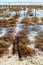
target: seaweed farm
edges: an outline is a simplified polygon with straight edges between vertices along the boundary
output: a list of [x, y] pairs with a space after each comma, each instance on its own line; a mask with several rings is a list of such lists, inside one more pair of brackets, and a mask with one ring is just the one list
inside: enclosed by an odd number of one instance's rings
[[18, 65], [16, 64], [21, 65], [43, 65], [43, 5], [1, 5], [0, 3], [0, 65]]

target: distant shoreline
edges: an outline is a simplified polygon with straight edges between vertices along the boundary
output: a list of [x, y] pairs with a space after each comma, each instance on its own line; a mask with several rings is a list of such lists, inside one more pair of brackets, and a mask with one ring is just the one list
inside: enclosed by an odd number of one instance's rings
[[3, 4], [4, 5], [8, 4], [6, 5], [43, 5], [43, 2], [0, 2], [0, 6], [1, 5]]

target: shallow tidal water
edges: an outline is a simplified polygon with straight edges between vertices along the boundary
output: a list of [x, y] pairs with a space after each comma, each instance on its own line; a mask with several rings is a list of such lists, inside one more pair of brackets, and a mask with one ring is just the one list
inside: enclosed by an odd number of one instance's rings
[[[13, 27], [13, 33], [16, 33], [16, 35], [19, 31], [23, 30], [24, 26], [20, 23], [22, 19], [26, 17], [27, 13], [28, 9], [26, 7], [25, 13], [25, 17], [24, 14], [24, 10], [20, 11], [20, 17], [18, 19], [17, 26], [15, 27]], [[41, 31], [43, 31], [43, 25], [38, 25], [32, 26], [34, 25], [30, 25], [27, 27], [27, 31], [28, 29], [31, 35], [31, 31], [33, 35], [36, 34], [37, 34]], [[7, 17], [2, 18], [4, 17], [0, 17], [0, 19], [4, 19], [7, 20], [12, 18], [16, 13], [17, 12], [12, 11], [12, 12], [8, 10], [5, 12], [3, 12], [3, 14], [7, 14], [10, 13], [12, 15], [8, 18], [9, 17], [5, 18]], [[0, 28], [0, 36], [6, 34], [8, 31], [9, 27], [5, 27], [7, 28]], [[39, 18], [39, 20], [42, 16], [43, 18], [43, 10], [36, 10], [36, 16], [40, 17]], [[35, 9], [32, 10], [33, 14], [33, 18], [35, 15]], [[36, 28], [41, 30], [32, 30], [32, 28]], [[31, 16], [27, 16], [29, 18]], [[31, 17], [32, 19], [32, 16]], [[15, 31], [16, 32], [14, 32], [14, 31]]]
[[[6, 56], [3, 55], [3, 57], [2, 58], [0, 58], [0, 65], [17, 65], [18, 64], [18, 65], [43, 65], [43, 52], [40, 51], [38, 49], [37, 54], [34, 57], [31, 57], [30, 56], [24, 59], [23, 59], [23, 61], [21, 61], [18, 59], [18, 55], [14, 55], [14, 56], [12, 56], [11, 58], [9, 58]], [[33, 41], [34, 42], [35, 41], [35, 37], [36, 35], [39, 34], [39, 33], [42, 34], [43, 33], [43, 25], [35, 25], [33, 26], [33, 25], [30, 25], [27, 28], [28, 31], [30, 32], [27, 35], [31, 42]], [[20, 16], [17, 23], [17, 26], [14, 27], [12, 28], [13, 30], [13, 34], [16, 35], [19, 31], [22, 31], [24, 29], [24, 25], [20, 23], [22, 19], [25, 18], [27, 14], [27, 10], [25, 11], [25, 14], [26, 14], [24, 17], [24, 11], [22, 11], [20, 12]], [[9, 27], [5, 27], [5, 28], [0, 28], [0, 37], [6, 35], [8, 33]], [[36, 15], [40, 18], [43, 17], [43, 14], [42, 13], [43, 13], [43, 10], [37, 10], [37, 14]], [[3, 19], [7, 19], [8, 20], [8, 19], [11, 19], [13, 15], [14, 16], [16, 14], [16, 12], [9, 12], [7, 11], [6, 13], [10, 13], [12, 15], [9, 18], [5, 18], [5, 17]], [[12, 45], [9, 47], [9, 56], [11, 54], [12, 51], [11, 50], [12, 49]], [[31, 47], [34, 48], [34, 44], [29, 45], [29, 47]], [[37, 30], [32, 30], [32, 28], [37, 28]], [[33, 12], [35, 17], [35, 11], [33, 10]], [[27, 17], [30, 17], [30, 16], [27, 16]], [[36, 48], [35, 50], [37, 50]], [[41, 12], [40, 12], [41, 11]], [[4, 12], [5, 13], [5, 12]], [[31, 17], [32, 18], [32, 17]], [[1, 18], [0, 19], [1, 19]]]

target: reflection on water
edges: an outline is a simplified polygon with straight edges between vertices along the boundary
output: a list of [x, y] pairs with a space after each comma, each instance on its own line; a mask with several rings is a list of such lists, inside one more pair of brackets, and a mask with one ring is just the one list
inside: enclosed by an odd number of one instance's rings
[[6, 15], [7, 14], [11, 14], [11, 16], [9, 17], [0, 17], [0, 19], [4, 19], [7, 20], [12, 18], [16, 13], [14, 12], [9, 12], [5, 11], [7, 12], [2, 13]]
[[[29, 31], [32, 35], [37, 34], [42, 30], [43, 30], [43, 25], [39, 25], [38, 27], [38, 25], [34, 26], [30, 25], [27, 29], [28, 31], [29, 29]], [[13, 31], [15, 32], [12, 32], [17, 34], [18, 32], [23, 30], [23, 25], [21, 24], [19, 24], [15, 27], [13, 27]], [[8, 27], [1, 29], [0, 27], [0, 35], [5, 34], [8, 32], [9, 28], [10, 27]], [[37, 30], [32, 30], [32, 28], [37, 28]], [[38, 29], [39, 29], [39, 30], [38, 31]]]
[[[26, 16], [24, 16], [24, 10], [20, 11], [20, 16], [17, 23], [17, 26], [16, 27], [13, 27], [13, 32], [15, 32], [17, 34], [19, 31], [23, 30], [24, 27], [22, 24], [20, 24], [21, 20], [25, 17], [26, 17]], [[34, 35], [34, 34], [38, 34], [40, 31], [43, 30], [43, 25], [35, 25], [35, 26], [31, 25], [28, 26], [27, 30], [29, 30], [31, 34]], [[6, 12], [3, 12], [3, 14], [11, 14], [11, 16], [8, 18], [8, 17], [4, 17], [4, 18], [3, 17], [0, 17], [0, 19], [7, 19], [8, 20], [8, 19], [11, 19], [17, 13], [13, 11], [13, 12], [10, 11], [9, 13], [9, 10], [6, 11]], [[0, 36], [1, 36], [5, 34], [8, 32], [8, 29], [10, 29], [7, 27], [2, 29], [2, 28], [0, 28]], [[36, 10], [37, 13], [36, 13], [36, 16], [38, 16], [40, 18], [40, 17], [43, 17], [43, 10]], [[35, 16], [35, 9], [32, 10], [33, 13], [33, 16]], [[25, 10], [25, 15], [27, 15], [27, 11], [28, 11], [28, 9]], [[37, 30], [32, 30], [32, 28], [37, 28]], [[27, 17], [30, 17], [30, 16], [27, 16]], [[32, 16], [31, 16], [32, 17]]]

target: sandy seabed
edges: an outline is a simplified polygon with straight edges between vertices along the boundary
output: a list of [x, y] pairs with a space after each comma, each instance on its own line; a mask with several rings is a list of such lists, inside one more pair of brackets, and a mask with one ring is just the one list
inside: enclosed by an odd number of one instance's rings
[[[0, 57], [0, 65], [43, 65], [43, 52], [39, 51], [41, 50], [35, 49], [36, 51], [36, 55], [32, 57], [28, 56], [27, 58], [22, 58], [22, 60], [19, 59], [17, 54], [11, 56], [11, 58], [8, 58], [8, 55], [4, 55], [1, 59]], [[33, 47], [34, 45], [35, 44], [32, 44], [28, 46], [32, 48], [35, 48]]]

